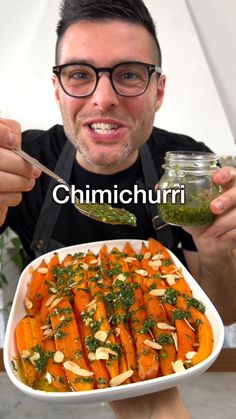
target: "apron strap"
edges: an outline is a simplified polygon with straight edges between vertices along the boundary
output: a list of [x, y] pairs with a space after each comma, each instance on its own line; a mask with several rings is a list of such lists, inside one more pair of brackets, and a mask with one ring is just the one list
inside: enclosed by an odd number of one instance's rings
[[[52, 195], [54, 187], [58, 184], [54, 179], [51, 179], [49, 185], [37, 222], [32, 244], [31, 245], [31, 249], [35, 251], [36, 257], [50, 250], [48, 248], [50, 240], [56, 224], [59, 213], [61, 209], [61, 205], [55, 202]], [[62, 150], [55, 168], [55, 172], [61, 177], [69, 184], [76, 151], [75, 147], [68, 140]], [[58, 247], [62, 247], [62, 244], [58, 244]]]
[[[137, 183], [138, 183], [139, 187], [154, 191], [155, 186], [159, 180], [157, 172], [151, 153], [150, 149], [146, 143], [140, 148], [140, 156], [143, 174], [143, 178], [139, 179]], [[166, 225], [157, 215], [157, 204], [152, 204], [146, 201], [146, 209], [150, 220], [151, 220], [153, 227], [155, 231], [157, 240], [161, 242], [165, 246], [169, 248], [173, 247], [174, 239], [170, 225]]]

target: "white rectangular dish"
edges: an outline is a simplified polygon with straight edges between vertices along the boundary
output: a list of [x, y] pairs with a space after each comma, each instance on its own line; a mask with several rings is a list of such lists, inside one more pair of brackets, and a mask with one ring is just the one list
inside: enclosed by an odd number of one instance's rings
[[[193, 296], [204, 304], [206, 308], [206, 315], [211, 324], [213, 332], [214, 340], [213, 350], [209, 357], [197, 365], [185, 370], [185, 371], [141, 382], [88, 391], [74, 392], [65, 392], [55, 393], [36, 390], [22, 383], [13, 369], [11, 361], [13, 357], [17, 355], [17, 351], [15, 339], [15, 328], [20, 319], [26, 315], [26, 313], [23, 303], [30, 277], [29, 268], [31, 267], [36, 268], [43, 258], [47, 263], [54, 252], [50, 252], [36, 259], [25, 268], [20, 277], [10, 314], [7, 326], [4, 345], [4, 362], [7, 373], [10, 379], [17, 388], [29, 396], [49, 402], [54, 401], [68, 404], [97, 402], [117, 400], [158, 392], [177, 385], [185, 381], [198, 376], [208, 369], [218, 356], [223, 344], [224, 336], [224, 327], [220, 317], [212, 303], [201, 288], [187, 270], [173, 253], [169, 251], [176, 266], [182, 268], [183, 275], [193, 292]], [[85, 252], [90, 249], [96, 254], [105, 243], [110, 251], [115, 246], [122, 250], [126, 242], [129, 241], [135, 251], [139, 251], [143, 241], [139, 240], [123, 240], [104, 241], [82, 244], [68, 247], [57, 250], [61, 260], [69, 253]]]

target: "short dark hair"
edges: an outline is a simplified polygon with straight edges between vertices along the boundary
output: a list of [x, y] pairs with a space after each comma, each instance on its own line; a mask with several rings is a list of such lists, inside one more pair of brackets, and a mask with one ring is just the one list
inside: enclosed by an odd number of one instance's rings
[[152, 37], [155, 43], [156, 49], [157, 63], [161, 68], [161, 49], [157, 37], [155, 25], [149, 12], [142, 0], [62, 0], [60, 8], [60, 19], [57, 25], [56, 64], [58, 64], [59, 58], [59, 43], [67, 29], [72, 24], [83, 20], [94, 21], [102, 20], [119, 19], [127, 21], [131, 23], [143, 25]]

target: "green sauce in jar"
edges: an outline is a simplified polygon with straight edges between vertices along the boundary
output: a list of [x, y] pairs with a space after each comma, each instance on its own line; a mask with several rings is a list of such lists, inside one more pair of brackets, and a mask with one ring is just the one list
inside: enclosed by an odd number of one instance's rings
[[165, 159], [165, 172], [159, 183], [159, 189], [175, 189], [184, 186], [185, 190], [185, 202], [181, 204], [178, 199], [176, 203], [172, 203], [169, 196], [166, 202], [161, 202], [158, 206], [158, 214], [162, 220], [169, 224], [183, 226], [191, 226], [198, 227], [205, 226], [212, 223], [216, 216], [210, 211], [210, 202], [220, 194], [220, 187], [212, 182], [211, 175], [213, 170], [217, 170], [217, 156], [212, 153], [176, 152], [167, 152]]

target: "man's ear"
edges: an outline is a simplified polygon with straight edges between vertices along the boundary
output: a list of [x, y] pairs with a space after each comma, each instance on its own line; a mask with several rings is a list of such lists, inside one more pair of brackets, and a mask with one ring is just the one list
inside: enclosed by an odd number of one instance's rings
[[57, 77], [55, 76], [57, 75], [53, 75], [52, 78], [52, 80], [54, 88], [54, 93], [57, 104], [59, 107], [60, 102], [59, 87], [59, 82]]
[[166, 81], [166, 77], [165, 75], [161, 75], [159, 78], [157, 88], [157, 92], [156, 109], [156, 113], [159, 110], [162, 104], [164, 97]]

